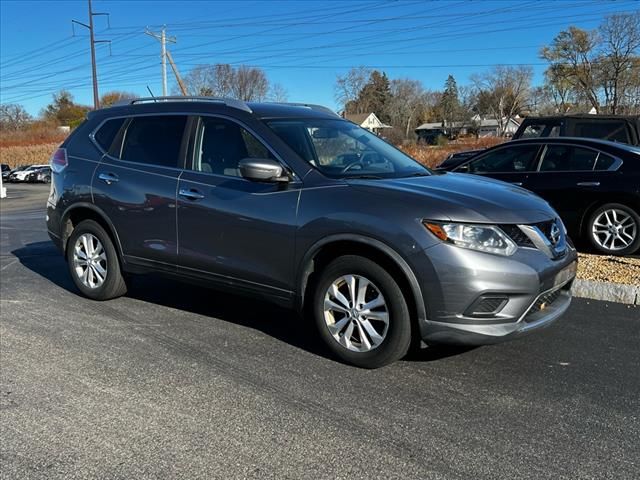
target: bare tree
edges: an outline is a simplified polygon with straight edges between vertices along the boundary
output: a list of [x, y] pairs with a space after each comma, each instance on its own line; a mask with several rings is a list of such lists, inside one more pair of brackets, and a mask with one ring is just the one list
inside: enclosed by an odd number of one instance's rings
[[288, 101], [288, 92], [284, 86], [280, 83], [276, 83], [271, 85], [269, 89], [268, 97], [269, 101], [283, 103]]
[[388, 107], [388, 112], [393, 126], [402, 128], [405, 138], [409, 138], [412, 128], [416, 126], [420, 112], [425, 108], [426, 101], [424, 88], [420, 81], [403, 78], [401, 79], [395, 79], [390, 82], [391, 98]]
[[246, 101], [260, 101], [266, 98], [269, 87], [268, 80], [264, 71], [258, 68], [243, 66], [236, 68], [228, 64], [218, 64], [214, 65], [200, 65], [195, 67], [184, 77], [183, 81], [190, 95], [200, 96], [231, 97]]
[[478, 92], [478, 105], [480, 109], [496, 119], [501, 137], [505, 135], [508, 124], [513, 117], [524, 109], [527, 103], [533, 72], [531, 67], [520, 67], [496, 66], [489, 72], [483, 75], [476, 75], [471, 78]]
[[32, 119], [23, 106], [16, 104], [2, 104], [0, 107], [0, 129], [5, 130], [19, 130], [27, 125]]
[[[342, 107], [346, 109], [347, 104], [355, 102], [358, 98], [360, 93], [368, 82], [371, 76], [371, 70], [365, 67], [357, 67], [349, 70], [346, 74], [337, 76], [335, 87], [335, 99], [339, 102]], [[349, 112], [352, 113], [366, 113], [364, 112]]]
[[233, 86], [232, 90], [235, 98], [246, 101], [261, 101], [265, 99], [268, 91], [268, 81], [263, 70], [242, 65], [235, 72]]
[[625, 94], [627, 90], [640, 82], [640, 70], [634, 68], [640, 46], [640, 12], [633, 14], [610, 15], [601, 25], [599, 31], [602, 42], [601, 53], [599, 57], [601, 78], [606, 101], [609, 111], [614, 114], [619, 113], [620, 105], [625, 99]]

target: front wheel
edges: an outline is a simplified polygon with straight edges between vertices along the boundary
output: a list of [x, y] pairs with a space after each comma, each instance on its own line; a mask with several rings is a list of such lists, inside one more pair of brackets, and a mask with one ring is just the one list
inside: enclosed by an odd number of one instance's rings
[[325, 268], [318, 281], [314, 297], [314, 315], [317, 328], [322, 339], [334, 354], [345, 362], [364, 368], [377, 368], [391, 363], [406, 355], [411, 343], [411, 323], [409, 309], [403, 294], [396, 280], [383, 268], [367, 258], [356, 256], [344, 256], [336, 259]]
[[611, 255], [625, 255], [632, 254], [640, 248], [640, 216], [631, 208], [623, 204], [611, 203], [602, 206], [595, 210], [588, 220], [587, 229], [587, 236], [592, 246], [599, 252]]
[[84, 220], [77, 225], [69, 239], [67, 249], [67, 261], [72, 278], [75, 284], [84, 295], [95, 300], [106, 300], [125, 295], [127, 288], [120, 267], [117, 251], [110, 237], [100, 224], [92, 220]]

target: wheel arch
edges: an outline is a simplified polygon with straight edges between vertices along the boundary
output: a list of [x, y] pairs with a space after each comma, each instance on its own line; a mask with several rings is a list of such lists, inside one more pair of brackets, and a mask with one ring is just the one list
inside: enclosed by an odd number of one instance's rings
[[66, 255], [68, 241], [75, 227], [83, 220], [94, 220], [103, 227], [113, 242], [118, 252], [118, 256], [122, 259], [122, 250], [120, 240], [116, 230], [113, 224], [108, 218], [104, 212], [93, 204], [84, 202], [79, 202], [69, 207], [62, 216], [61, 240], [63, 251]]
[[412, 315], [413, 324], [417, 327], [427, 319], [427, 310], [418, 280], [410, 266], [401, 255], [388, 245], [378, 240], [364, 236], [352, 234], [339, 234], [324, 238], [313, 245], [304, 256], [299, 269], [296, 283], [297, 289], [296, 308], [301, 312], [305, 310], [310, 303], [311, 286], [324, 266], [337, 257], [344, 255], [358, 255], [377, 262], [385, 268], [395, 279], [399, 283], [402, 290], [410, 293], [407, 299]]

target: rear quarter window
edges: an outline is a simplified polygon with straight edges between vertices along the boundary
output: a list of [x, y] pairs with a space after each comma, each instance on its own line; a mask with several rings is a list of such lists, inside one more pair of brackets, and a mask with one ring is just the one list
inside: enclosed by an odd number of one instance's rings
[[125, 118], [119, 118], [106, 121], [100, 127], [94, 134], [94, 139], [104, 152], [107, 152], [113, 156], [114, 150], [114, 142], [126, 120]]
[[587, 122], [577, 122], [575, 125], [574, 132], [575, 136], [600, 139], [617, 142], [627, 143], [631, 143], [626, 122], [620, 121], [589, 121]]

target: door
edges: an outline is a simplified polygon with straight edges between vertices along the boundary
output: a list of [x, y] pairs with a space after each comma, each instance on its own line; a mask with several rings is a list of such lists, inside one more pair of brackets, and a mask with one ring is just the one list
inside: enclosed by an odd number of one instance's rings
[[288, 184], [252, 182], [240, 176], [238, 162], [244, 158], [275, 158], [273, 152], [246, 128], [229, 119], [208, 116], [201, 118], [196, 130], [191, 167], [185, 170], [179, 181], [178, 190], [178, 222], [179, 268], [185, 273], [237, 284], [279, 296], [289, 296], [294, 287], [293, 263], [295, 247], [296, 213], [301, 184], [295, 180]]
[[574, 236], [578, 234], [580, 223], [585, 210], [596, 201], [605, 200], [610, 193], [617, 190], [616, 184], [620, 176], [616, 169], [620, 161], [609, 155], [595, 149], [567, 144], [548, 144], [544, 149], [538, 172], [530, 174], [524, 186], [539, 195], [550, 203], [559, 214], [567, 227]]
[[[182, 115], [135, 116], [129, 120], [112, 120], [123, 122], [112, 145], [95, 171], [92, 185], [95, 204], [104, 211], [112, 222], [119, 238], [126, 261], [161, 268], [174, 269], [177, 258], [176, 208], [176, 192], [183, 151], [183, 138], [186, 130], [187, 116]], [[113, 129], [107, 122], [93, 135], [98, 144], [106, 135], [101, 135], [101, 129]]]
[[486, 153], [475, 158], [469, 162], [456, 169], [457, 172], [466, 172], [486, 176], [514, 184], [518, 186], [524, 186], [530, 172], [535, 171], [540, 148], [540, 144], [525, 144], [523, 145], [506, 145], [493, 149]]

